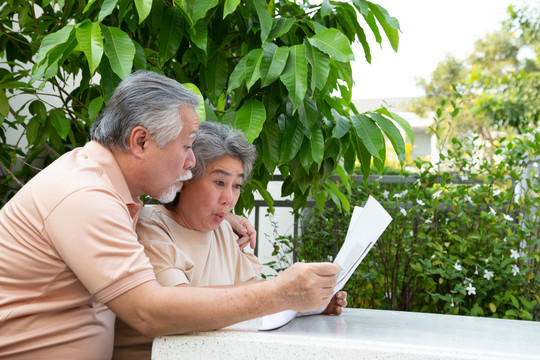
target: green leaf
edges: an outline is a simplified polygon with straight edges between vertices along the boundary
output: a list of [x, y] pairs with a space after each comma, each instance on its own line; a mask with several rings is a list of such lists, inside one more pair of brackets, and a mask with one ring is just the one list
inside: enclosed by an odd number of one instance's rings
[[332, 136], [339, 139], [349, 132], [351, 125], [351, 123], [349, 119], [339, 114], [335, 109], [331, 109], [331, 111], [335, 121], [335, 126], [332, 131]]
[[134, 42], [135, 48], [135, 55], [133, 61], [134, 69], [135, 71], [143, 69], [147, 69], [147, 60], [146, 56], [145, 51], [142, 47], [138, 42]]
[[258, 18], [260, 24], [261, 32], [260, 36], [263, 43], [268, 39], [269, 34], [272, 27], [272, 17], [268, 10], [268, 3], [264, 0], [253, 0]]
[[195, 110], [198, 116], [200, 122], [202, 122], [206, 120], [206, 114], [205, 103], [204, 98], [198, 87], [194, 84], [190, 83], [185, 83], [181, 84], [183, 85], [194, 93], [199, 99], [199, 103]]
[[266, 124], [266, 125], [261, 132], [260, 135], [262, 142], [262, 160], [269, 173], [273, 173], [279, 161], [279, 130], [278, 125], [276, 121], [271, 121], [271, 122]]
[[331, 181], [327, 181], [324, 186], [328, 189], [332, 199], [336, 205], [340, 208], [343, 206], [343, 209], [347, 212], [351, 211], [350, 210], [350, 204], [346, 196], [340, 191], [338, 187], [335, 183]]
[[332, 14], [333, 8], [334, 10], [336, 6], [331, 4], [329, 0], [323, 0], [322, 4], [321, 5], [321, 13], [322, 17], [329, 16]]
[[88, 1], [88, 2], [83, 11], [83, 13], [86, 13], [89, 9], [96, 1], [97, 0], [92, 0]]
[[40, 64], [47, 56], [51, 51], [60, 45], [66, 43], [70, 38], [72, 31], [76, 28], [72, 25], [67, 25], [56, 32], [46, 35], [41, 42], [40, 47], [35, 57], [35, 63]]
[[118, 84], [119, 84], [121, 80], [113, 71], [107, 57], [104, 57], [101, 62], [100, 67], [101, 73], [100, 84], [102, 89], [104, 100], [109, 100]]
[[260, 66], [262, 57], [263, 49], [259, 48], [252, 50], [248, 53], [245, 68], [246, 76], [245, 74], [246, 82], [246, 86], [248, 90], [251, 88], [260, 77]]
[[295, 120], [291, 120], [287, 125], [282, 136], [280, 140], [280, 151], [281, 155], [280, 160], [282, 163], [286, 163], [290, 161], [298, 152], [302, 144], [304, 136], [301, 123]]
[[261, 131], [263, 126], [266, 119], [266, 112], [263, 103], [257, 100], [251, 99], [246, 101], [242, 107], [238, 111], [236, 117], [235, 128], [242, 130], [246, 135], [247, 140], [251, 143], [258, 137]]
[[206, 53], [207, 50], [208, 36], [207, 30], [208, 31], [206, 22], [203, 20], [199, 20], [195, 25], [191, 27], [191, 32], [189, 32], [189, 37], [190, 35], [191, 40], [198, 48], [202, 50]]
[[104, 0], [99, 13], [98, 16], [97, 22], [101, 22], [102, 20], [113, 12], [117, 4], [118, 0]]
[[94, 120], [99, 113], [101, 109], [104, 102], [104, 98], [100, 96], [93, 99], [92, 100], [89, 105], [88, 110], [88, 114], [89, 120]]
[[398, 31], [400, 28], [398, 20], [395, 18], [390, 16], [386, 10], [381, 6], [373, 3], [369, 3], [369, 7], [381, 25], [394, 51], [397, 52], [399, 45], [399, 35]]
[[240, 2], [240, 0], [226, 0], [225, 3], [223, 13], [223, 17], [221, 18], [225, 19], [226, 17], [227, 16], [235, 11], [238, 6]]
[[0, 115], [4, 116], [2, 117], [6, 117], [9, 115], [10, 105], [7, 97], [3, 89], [0, 89]]
[[93, 75], [101, 60], [103, 53], [103, 44], [100, 27], [99, 23], [87, 22], [82, 24], [77, 28], [76, 35], [77, 41], [82, 50], [87, 58], [90, 74]]
[[289, 32], [291, 28], [296, 22], [294, 18], [285, 17], [281, 17], [277, 19], [272, 20], [274, 21], [274, 25], [268, 36], [268, 40], [270, 41], [283, 35]]
[[253, 187], [256, 191], [257, 190], [269, 208], [269, 211], [273, 213], [274, 211], [273, 207], [274, 201], [273, 197], [271, 195], [267, 190], [261, 183], [261, 182], [252, 178], [251, 180], [250, 178], [250, 183]]
[[34, 145], [34, 143], [37, 138], [40, 128], [40, 123], [38, 119], [36, 118], [31, 118], [28, 123], [25, 129], [25, 134], [29, 145]]
[[414, 143], [415, 138], [414, 133], [411, 126], [408, 121], [403, 118], [397, 114], [389, 111], [384, 108], [382, 108], [374, 111], [385, 115], [396, 121], [405, 132], [411, 143]]
[[278, 79], [282, 73], [285, 67], [289, 53], [289, 47], [279, 47], [273, 43], [267, 43], [269, 42], [263, 44], [263, 50], [262, 57], [260, 65], [261, 86], [266, 86]]
[[294, 105], [293, 112], [294, 113], [304, 98], [307, 90], [307, 74], [306, 51], [304, 45], [295, 45], [290, 48], [289, 54], [284, 72], [279, 77], [287, 89], [290, 97]]
[[354, 60], [354, 55], [350, 45], [350, 43], [346, 36], [337, 29], [330, 28], [317, 33], [312, 37], [307, 39], [312, 45], [336, 60], [342, 62], [349, 62]]
[[324, 136], [321, 128], [316, 124], [310, 128], [310, 142], [313, 158], [314, 161], [320, 166], [322, 163], [324, 156], [324, 151], [325, 147], [324, 140]]
[[63, 111], [59, 109], [53, 109], [50, 113], [50, 120], [58, 135], [64, 140], [65, 140], [70, 129], [70, 121], [65, 115]]
[[367, 179], [370, 174], [371, 168], [371, 156], [361, 139], [355, 138], [352, 140], [354, 145], [356, 149], [356, 153], [357, 157], [360, 161], [361, 168], [364, 179], [364, 183], [367, 183]]
[[135, 53], [135, 47], [132, 41], [127, 34], [118, 28], [102, 25], [102, 31], [105, 39], [104, 50], [106, 55], [109, 60], [112, 71], [118, 75], [122, 80], [129, 75], [133, 66], [133, 61]]
[[304, 138], [298, 153], [300, 162], [306, 173], [308, 173], [310, 168], [313, 163], [313, 158], [310, 145], [309, 144], [309, 140], [306, 138]]
[[219, 0], [197, 0], [192, 2], [192, 19], [193, 23], [195, 23], [204, 18], [209, 10], [215, 7], [219, 4]]
[[152, 7], [152, 0], [135, 0], [135, 4], [139, 18], [139, 24], [140, 24], [146, 19], [150, 12]]
[[406, 154], [405, 145], [403, 138], [399, 130], [390, 119], [385, 118], [385, 117], [378, 113], [371, 112], [369, 114], [372, 119], [379, 125], [389, 139], [393, 146], [401, 163], [403, 163], [405, 159]]
[[229, 94], [234, 90], [240, 87], [246, 76], [246, 65], [247, 57], [243, 57], [236, 66], [229, 78], [229, 82], [227, 92]]
[[317, 88], [322, 90], [326, 84], [328, 77], [330, 69], [330, 58], [325, 54], [309, 44], [309, 42], [305, 42], [306, 48], [306, 56], [308, 61], [311, 66], [311, 88], [313, 92]]
[[226, 86], [228, 74], [228, 65], [227, 60], [223, 54], [218, 50], [213, 58], [208, 61], [206, 68], [206, 77], [207, 95], [211, 100], [212, 102], [216, 103], [218, 98], [224, 90]]
[[369, 11], [368, 10], [367, 14], [362, 13], [363, 16], [368, 25], [372, 31], [375, 37], [376, 42], [380, 44], [382, 43], [382, 38], [377, 24], [373, 12]]
[[176, 7], [170, 7], [165, 11], [161, 28], [158, 35], [159, 47], [159, 54], [161, 65], [175, 56], [178, 51], [183, 36], [184, 20], [180, 10]]
[[358, 136], [362, 141], [365, 147], [374, 158], [379, 158], [380, 160], [379, 150], [384, 147], [384, 138], [379, 128], [372, 119], [364, 115], [360, 114], [361, 115], [354, 115], [350, 118]]

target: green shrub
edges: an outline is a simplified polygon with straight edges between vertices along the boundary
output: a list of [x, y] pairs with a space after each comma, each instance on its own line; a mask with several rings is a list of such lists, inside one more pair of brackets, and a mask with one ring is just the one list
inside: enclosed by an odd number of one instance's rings
[[[514, 138], [502, 138], [487, 145], [479, 145], [476, 135], [452, 139], [452, 149], [435, 164], [420, 160], [416, 162], [417, 174], [403, 179], [403, 183], [393, 184], [385, 183], [384, 178], [364, 184], [355, 183], [349, 203], [360, 205], [371, 195], [380, 201], [394, 219], [351, 278], [345, 288], [349, 295], [349, 306], [354, 307], [482, 316], [517, 319], [538, 319], [540, 314], [540, 279], [538, 275], [540, 259], [540, 180], [540, 133], [538, 129]], [[350, 218], [350, 214], [342, 214], [331, 206], [320, 213], [305, 213], [303, 230], [294, 250], [301, 261], [332, 261], [344, 240]], [[481, 158], [486, 146], [490, 146], [491, 157]]]

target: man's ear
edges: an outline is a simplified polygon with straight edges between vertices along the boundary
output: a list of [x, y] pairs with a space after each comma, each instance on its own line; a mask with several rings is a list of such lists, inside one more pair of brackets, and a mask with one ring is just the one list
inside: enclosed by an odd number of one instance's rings
[[151, 139], [150, 135], [148, 131], [145, 127], [141, 126], [137, 126], [131, 131], [129, 140], [130, 142], [129, 146], [132, 153], [134, 155], [138, 158], [142, 157], [144, 152], [148, 146], [147, 142]]

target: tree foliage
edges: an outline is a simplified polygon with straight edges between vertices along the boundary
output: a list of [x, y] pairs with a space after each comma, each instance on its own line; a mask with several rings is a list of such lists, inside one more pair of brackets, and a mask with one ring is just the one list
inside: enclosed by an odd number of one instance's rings
[[[382, 170], [385, 160], [385, 136], [389, 138], [401, 159], [405, 157], [404, 140], [400, 128], [412, 139], [411, 127], [402, 119], [384, 109], [360, 115], [351, 102], [353, 84], [351, 62], [354, 58], [350, 43], [361, 42], [366, 61], [371, 62], [370, 45], [365, 34], [372, 32], [378, 45], [386, 38], [397, 52], [399, 41], [399, 22], [382, 7], [366, 0], [343, 2], [325, 0], [315, 7], [308, 2], [252, 0], [92, 0], [88, 2], [80, 0], [7, 0], [0, 8], [0, 51], [2, 62], [0, 70], [0, 129], [4, 195], [8, 199], [33, 172], [29, 166], [20, 166], [19, 158], [26, 164], [32, 163], [38, 155], [45, 153], [44, 166], [62, 153], [87, 142], [90, 125], [107, 102], [117, 84], [134, 70], [147, 69], [164, 74], [192, 87], [205, 100], [198, 112], [201, 119], [224, 122], [242, 130], [257, 147], [259, 158], [250, 181], [238, 204], [237, 210], [250, 209], [254, 203], [253, 190], [257, 190], [272, 208], [273, 201], [266, 189], [270, 177], [277, 172], [284, 178], [283, 195], [294, 195], [294, 210], [302, 208], [309, 196], [314, 196], [321, 207], [328, 197], [348, 211], [347, 199], [330, 180], [331, 175], [338, 173], [345, 183], [359, 159], [365, 176], [369, 174], [371, 161]], [[8, 144], [6, 138], [7, 128], [19, 128], [28, 143], [28, 150], [17, 142]]]
[[537, 126], [540, 120], [540, 49], [540, 8], [528, 7], [518, 8], [510, 6], [508, 10], [508, 19], [501, 24], [500, 29], [475, 42], [474, 50], [467, 59], [458, 59], [450, 55], [440, 62], [429, 80], [422, 79], [417, 83], [425, 89], [425, 97], [412, 102], [412, 107], [415, 112], [424, 115], [428, 112], [439, 107], [442, 99], [456, 99], [456, 93], [461, 105], [460, 114], [453, 125], [451, 136], [471, 130], [483, 135], [486, 139], [491, 139], [490, 129], [502, 129], [520, 132], [528, 128]]

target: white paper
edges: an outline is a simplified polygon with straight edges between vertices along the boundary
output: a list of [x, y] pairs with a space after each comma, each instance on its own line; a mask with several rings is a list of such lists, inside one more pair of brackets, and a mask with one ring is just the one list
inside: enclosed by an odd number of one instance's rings
[[[341, 266], [342, 270], [338, 277], [337, 285], [334, 290], [334, 295], [344, 286], [364, 258], [392, 220], [391, 216], [384, 209], [377, 200], [370, 195], [364, 208], [359, 207], [355, 207], [352, 214], [346, 238], [334, 261]], [[278, 328], [285, 325], [296, 317], [308, 315], [319, 314], [323, 312], [327, 305], [314, 311], [303, 313], [299, 313], [293, 310], [288, 310], [274, 314], [262, 317], [262, 325], [258, 330], [270, 330]]]

